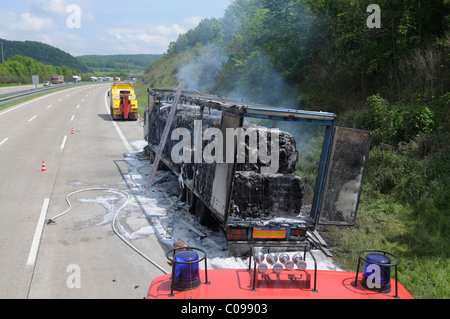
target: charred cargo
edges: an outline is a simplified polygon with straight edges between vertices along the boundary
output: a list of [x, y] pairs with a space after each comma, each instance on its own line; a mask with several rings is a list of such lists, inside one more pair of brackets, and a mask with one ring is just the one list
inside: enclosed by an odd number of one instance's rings
[[[184, 91], [170, 130], [169, 136], [163, 150], [161, 161], [183, 180], [182, 196], [201, 223], [215, 222], [220, 224], [226, 232], [231, 255], [239, 255], [243, 252], [248, 252], [248, 245], [274, 242], [296, 244], [304, 242], [308, 230], [314, 229], [324, 201], [325, 184], [333, 186], [334, 192], [345, 184], [348, 180], [329, 183], [327, 167], [331, 155], [335, 115], [330, 113], [301, 111], [246, 103], [200, 93]], [[302, 177], [294, 174], [299, 157], [296, 140], [291, 133], [277, 128], [270, 128], [249, 120], [249, 118], [296, 122], [323, 125], [325, 133], [312, 202], [304, 205], [304, 182]], [[171, 90], [149, 89], [149, 106], [145, 113], [144, 135], [147, 142], [146, 152], [152, 159], [156, 155], [172, 104], [175, 93]], [[363, 172], [368, 150], [367, 139], [361, 139], [361, 146], [359, 166], [351, 169], [358, 174]], [[347, 221], [340, 220], [339, 224], [354, 222], [360, 188], [351, 190], [357, 192], [356, 203], [347, 215], [354, 219]], [[341, 161], [336, 169], [354, 166], [354, 158]], [[350, 172], [345, 178], [355, 178]], [[334, 209], [332, 204], [325, 207]]]

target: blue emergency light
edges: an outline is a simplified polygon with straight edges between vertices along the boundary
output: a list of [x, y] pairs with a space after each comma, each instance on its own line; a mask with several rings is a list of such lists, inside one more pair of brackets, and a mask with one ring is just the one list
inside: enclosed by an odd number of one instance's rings
[[191, 247], [181, 247], [179, 248], [175, 248], [167, 252], [166, 256], [172, 266], [172, 275], [171, 292], [169, 296], [171, 297], [175, 296], [174, 290], [181, 291], [193, 290], [202, 285], [201, 281], [199, 267], [199, 262], [204, 261], [204, 284], [209, 285], [207, 273], [207, 261], [206, 254], [202, 249]]
[[[387, 293], [391, 292], [391, 267], [394, 267], [395, 271], [395, 293], [394, 297], [398, 297], [397, 276], [397, 266], [400, 262], [400, 259], [395, 255], [386, 251], [376, 250], [364, 250], [359, 253], [359, 257], [355, 280], [352, 285], [356, 287], [357, 285], [360, 262], [365, 261], [364, 270], [362, 276], [361, 285], [366, 289], [383, 293]], [[396, 262], [392, 262], [392, 257]]]
[[374, 290], [382, 292], [391, 292], [391, 274], [390, 269], [391, 259], [387, 256], [382, 254], [376, 253], [371, 253], [366, 256], [366, 261], [364, 269], [362, 283], [367, 289]]
[[198, 254], [194, 251], [190, 250], [182, 251], [176, 253], [174, 257], [175, 264], [173, 283], [176, 290], [184, 291], [194, 289], [201, 285], [198, 261], [199, 263], [199, 258]]

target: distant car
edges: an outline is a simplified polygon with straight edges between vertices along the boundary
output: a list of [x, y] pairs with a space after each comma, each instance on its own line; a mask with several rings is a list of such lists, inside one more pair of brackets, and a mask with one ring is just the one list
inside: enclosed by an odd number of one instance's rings
[[50, 86], [50, 81], [45, 81], [43, 84], [44, 87], [49, 86]]

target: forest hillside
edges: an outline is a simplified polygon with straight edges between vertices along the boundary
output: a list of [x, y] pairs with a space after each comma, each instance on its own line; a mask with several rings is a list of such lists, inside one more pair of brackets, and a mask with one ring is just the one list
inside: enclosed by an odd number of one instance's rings
[[37, 61], [46, 65], [60, 66], [65, 66], [69, 68], [76, 69], [80, 74], [88, 71], [87, 67], [70, 54], [60, 49], [47, 44], [35, 41], [13, 41], [2, 39], [0, 40], [3, 44], [3, 50], [4, 60], [6, 61], [16, 55], [18, 55], [32, 58]]
[[162, 56], [158, 54], [139, 54], [125, 55], [121, 55], [91, 55], [77, 56], [76, 59], [87, 67], [92, 72], [98, 74], [119, 73], [121, 72], [134, 75], [143, 74], [147, 66]]

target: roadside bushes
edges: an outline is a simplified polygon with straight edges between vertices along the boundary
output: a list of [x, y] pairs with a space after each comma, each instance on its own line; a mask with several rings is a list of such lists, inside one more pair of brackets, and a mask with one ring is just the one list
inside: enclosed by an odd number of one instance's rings
[[390, 103], [379, 95], [369, 97], [363, 110], [350, 112], [345, 117], [345, 125], [372, 130], [374, 134], [373, 143], [367, 166], [357, 226], [343, 231], [339, 228], [329, 228], [329, 236], [339, 243], [337, 251], [343, 266], [352, 269], [352, 260], [347, 257], [353, 253], [369, 247], [395, 252], [403, 261], [399, 270], [402, 282], [416, 298], [449, 298], [449, 272], [448, 263], [450, 252], [448, 241], [450, 230], [450, 194], [448, 190], [450, 186], [450, 143], [449, 116], [450, 94], [446, 93], [439, 97], [425, 96], [416, 97], [406, 102]]
[[392, 104], [386, 99], [377, 94], [369, 97], [364, 108], [361, 110], [348, 112], [344, 117], [343, 124], [349, 126], [369, 130], [373, 132], [373, 141], [374, 145], [385, 144], [397, 147], [402, 144], [407, 143], [419, 136], [423, 136], [438, 132], [449, 131], [450, 125], [450, 93], [447, 93], [438, 98], [418, 96], [409, 101]]
[[73, 75], [77, 75], [79, 73], [74, 69], [64, 66], [58, 66], [46, 65], [37, 61], [32, 58], [17, 55], [0, 64], [0, 84], [19, 83], [31, 83], [32, 75], [39, 75], [41, 81], [50, 80], [52, 75], [58, 74], [63, 75], [68, 79], [71, 79]]
[[368, 176], [365, 180], [370, 186], [365, 190], [370, 190], [375, 199], [380, 194], [391, 194], [403, 202], [412, 204], [425, 196], [434, 197], [433, 190], [435, 183], [442, 185], [448, 183], [449, 172], [442, 172], [449, 168], [443, 159], [446, 151], [450, 151], [448, 141], [450, 137], [449, 122], [450, 93], [447, 93], [438, 98], [428, 97], [417, 97], [407, 102], [392, 104], [378, 94], [368, 98], [365, 108], [358, 112], [349, 112], [345, 117], [344, 125], [373, 131], [372, 151], [371, 150], [367, 172]]

